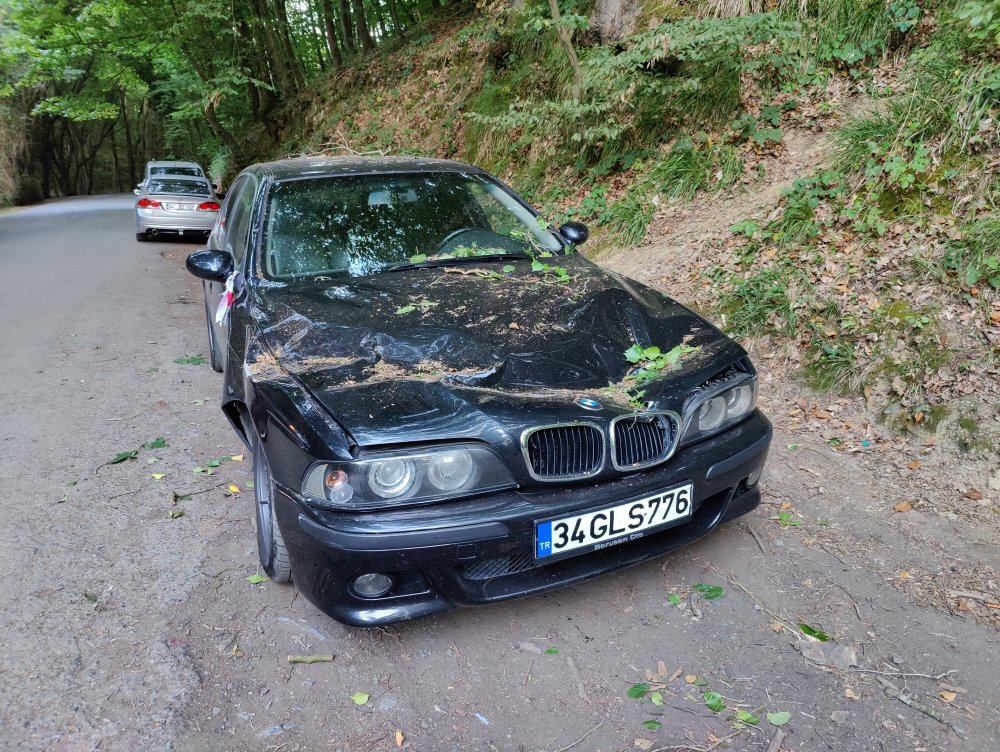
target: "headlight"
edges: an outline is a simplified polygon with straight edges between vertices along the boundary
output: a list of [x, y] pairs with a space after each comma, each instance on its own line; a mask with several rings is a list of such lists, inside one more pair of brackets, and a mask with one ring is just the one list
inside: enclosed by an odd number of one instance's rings
[[713, 431], [723, 424], [726, 417], [726, 400], [722, 397], [715, 397], [702, 404], [698, 411], [697, 418], [697, 423], [699, 431], [706, 433]]
[[476, 469], [474, 461], [469, 451], [464, 448], [440, 453], [431, 460], [427, 470], [427, 479], [431, 485], [442, 491], [455, 491], [468, 485], [474, 474]]
[[405, 496], [415, 486], [416, 474], [415, 464], [411, 459], [393, 458], [372, 463], [369, 467], [367, 477], [369, 487], [376, 496], [385, 499], [393, 499]]
[[469, 444], [436, 447], [424, 449], [366, 453], [353, 462], [315, 464], [307, 473], [303, 483], [303, 495], [311, 502], [323, 507], [361, 509], [405, 503], [419, 503], [494, 491], [515, 486], [515, 482], [506, 467], [487, 447]]
[[682, 441], [687, 442], [703, 438], [730, 427], [747, 417], [754, 410], [756, 401], [755, 382], [749, 377], [734, 385], [723, 383], [712, 389], [706, 389], [704, 395], [697, 395], [686, 410], [686, 427]]

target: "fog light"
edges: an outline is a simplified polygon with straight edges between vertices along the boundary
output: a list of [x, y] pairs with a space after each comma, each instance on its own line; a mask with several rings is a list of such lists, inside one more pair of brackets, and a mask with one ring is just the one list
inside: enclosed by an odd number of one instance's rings
[[384, 595], [390, 591], [393, 585], [392, 577], [382, 573], [368, 573], [355, 578], [352, 584], [353, 589], [359, 596], [367, 598], [376, 598]]
[[748, 489], [753, 488], [759, 481], [762, 474], [763, 469], [763, 465], [758, 468], [751, 472], [751, 473], [745, 480], [745, 484]]

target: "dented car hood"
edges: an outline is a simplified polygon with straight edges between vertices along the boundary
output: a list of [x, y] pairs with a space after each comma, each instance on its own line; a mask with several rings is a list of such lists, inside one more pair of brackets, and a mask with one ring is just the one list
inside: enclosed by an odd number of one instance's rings
[[[605, 271], [579, 256], [558, 259], [570, 277], [568, 282], [531, 270], [530, 260], [412, 269], [356, 278], [318, 279], [288, 283], [261, 281], [254, 287], [255, 342], [247, 357], [246, 372], [253, 381], [290, 377], [300, 382], [361, 445], [480, 436], [487, 423], [514, 430], [524, 426], [528, 409], [531, 423], [577, 418], [583, 411], [573, 400], [582, 395], [598, 400], [606, 415], [634, 411], [637, 393], [624, 352], [634, 344], [658, 345], [664, 352], [683, 343], [695, 349], [672, 370], [641, 389], [643, 405], [680, 411], [689, 392], [746, 353], [701, 317], [675, 301], [644, 286]], [[511, 274], [500, 273], [506, 263], [515, 267]]]

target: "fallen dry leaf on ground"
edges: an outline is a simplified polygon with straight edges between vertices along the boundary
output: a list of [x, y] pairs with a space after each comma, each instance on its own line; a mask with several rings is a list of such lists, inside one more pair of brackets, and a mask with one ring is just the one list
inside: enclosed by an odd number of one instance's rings
[[899, 513], [903, 513], [911, 511], [912, 507], [912, 503], [908, 500], [904, 500], [894, 505], [893, 510]]

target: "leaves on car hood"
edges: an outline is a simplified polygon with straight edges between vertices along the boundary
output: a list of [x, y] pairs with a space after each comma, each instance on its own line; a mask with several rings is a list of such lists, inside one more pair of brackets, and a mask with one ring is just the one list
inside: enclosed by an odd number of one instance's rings
[[[628, 408], [627, 378], [636, 367], [624, 355], [634, 344], [685, 348], [690, 354], [660, 380], [645, 387], [645, 399], [688, 392], [744, 352], [697, 315], [675, 301], [637, 283], [610, 274], [580, 257], [565, 259], [568, 283], [544, 283], [527, 262], [517, 262], [515, 272], [498, 279], [470, 274], [447, 274], [441, 269], [417, 269], [368, 277], [261, 285], [251, 308], [257, 313], [257, 336], [244, 368], [255, 381], [296, 377], [350, 429], [366, 431], [390, 405], [398, 424], [408, 416], [432, 416], [481, 411], [487, 403], [550, 400], [566, 404], [583, 394]], [[404, 316], [398, 312], [413, 305]]]

